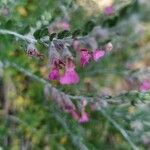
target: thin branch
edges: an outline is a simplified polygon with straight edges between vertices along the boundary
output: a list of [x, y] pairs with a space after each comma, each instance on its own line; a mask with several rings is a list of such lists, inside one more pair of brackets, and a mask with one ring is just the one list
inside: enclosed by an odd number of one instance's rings
[[[5, 34], [12, 35], [21, 39], [27, 41], [31, 43], [37, 43], [38, 42], [34, 37], [29, 37], [29, 34], [28, 36], [26, 35], [22, 35], [16, 32], [4, 29], [0, 29], [0, 34]], [[59, 39], [55, 39], [55, 38], [52, 40], [56, 41], [60, 41], [64, 43], [72, 43], [73, 40], [72, 37], [66, 37], [68, 38]], [[49, 39], [46, 39], [42, 38], [38, 41], [41, 43], [45, 45], [46, 47], [50, 46], [46, 43], [49, 42]], [[88, 38], [88, 36], [83, 36], [85, 37], [78, 37], [78, 40], [82, 40]]]
[[[102, 109], [102, 108], [99, 109], [100, 111], [103, 115], [105, 117], [114, 125], [116, 129], [120, 131], [120, 132], [123, 136], [129, 143], [134, 150], [138, 150], [138, 149], [131, 140], [130, 138], [124, 129], [114, 120], [103, 110]], [[5, 61], [4, 64], [7, 66], [5, 67], [11, 66], [15, 68], [21, 72], [37, 81], [38, 81], [43, 84], [47, 84], [51, 87], [52, 87], [50, 83], [43, 79], [35, 75], [34, 75], [30, 72], [21, 67], [14, 63], [10, 63], [9, 61]], [[89, 101], [91, 100], [92, 102], [94, 98], [92, 97], [77, 96], [69, 95], [65, 94], [68, 96], [70, 97], [68, 98], [81, 100], [83, 99], [87, 99]], [[64, 124], [62, 120], [59, 119], [61, 118], [57, 115], [58, 116], [55, 116], [60, 122], [64, 127], [64, 129], [66, 125], [65, 121]], [[126, 96], [124, 95], [129, 94], [129, 91], [128, 93], [124, 93], [119, 95], [115, 97], [114, 98], [114, 99], [118, 97], [119, 98], [121, 96]], [[107, 97], [109, 98], [105, 97], [107, 98], [104, 97], [100, 97], [103, 99], [101, 100], [110, 99], [108, 98], [113, 99], [113, 97]], [[139, 92], [135, 91], [131, 91], [130, 94], [136, 94]], [[66, 126], [66, 130], [69, 134], [69, 131]], [[75, 137], [71, 137], [74, 139], [75, 139]], [[64, 92], [59, 91], [62, 93]], [[84, 147], [83, 149], [85, 149]]]
[[[4, 67], [6, 67], [6, 68], [10, 66], [21, 72], [25, 75], [31, 77], [32, 79], [37, 81], [45, 85], [49, 85], [47, 86], [52, 87], [52, 85], [46, 80], [41, 78], [36, 75], [35, 75], [29, 71], [19, 66], [15, 63], [14, 63], [7, 61], [3, 61]], [[74, 100], [81, 100], [85, 99], [89, 102], [93, 102], [94, 99], [94, 102], [96, 98], [97, 99], [97, 98], [103, 100], [108, 100], [106, 101], [112, 103], [110, 104], [114, 103], [115, 104], [122, 103], [122, 101], [120, 102], [115, 101], [111, 98], [113, 97], [108, 98], [104, 96], [100, 97], [95, 97], [95, 98], [93, 97], [78, 96], [72, 95], [67, 94], [61, 91], [60, 92], [65, 94], [66, 95], [71, 99]]]
[[68, 134], [70, 134], [73, 144], [81, 150], [89, 150], [87, 146], [86, 145], [82, 143], [82, 138], [80, 138], [76, 135], [72, 133], [71, 132], [65, 120], [56, 113], [54, 115], [57, 120], [63, 127]]
[[[31, 37], [30, 38], [28, 34], [28, 36], [26, 35], [22, 35], [16, 32], [4, 29], [0, 29], [0, 34], [5, 34], [12, 35], [23, 40], [27, 41], [31, 43], [35, 43], [39, 42], [43, 44], [44, 44], [45, 47], [48, 47], [50, 45], [46, 42], [49, 42], [49, 39], [47, 39], [41, 38], [38, 42], [33, 36]], [[52, 40], [56, 41], [60, 41], [64, 43], [72, 43], [73, 39], [70, 37], [62, 39], [55, 39], [55, 38]], [[88, 37], [86, 36], [84, 37], [78, 37], [79, 40], [80, 38], [80, 40]]]
[[129, 136], [123, 128], [113, 119], [108, 115], [106, 111], [100, 108], [99, 110], [105, 118], [108, 118], [106, 119], [114, 125], [114, 126], [122, 135], [127, 141], [134, 150], [139, 150], [139, 149], [132, 141]]
[[14, 36], [26, 41], [27, 41], [31, 43], [37, 43], [37, 40], [28, 36], [23, 35], [16, 33], [16, 32], [3, 29], [0, 29], [0, 34], [5, 34], [14, 35]]
[[[113, 104], [121, 104], [125, 103], [125, 101], [120, 99], [122, 98], [120, 97], [123, 97], [129, 95], [136, 95], [141, 93], [137, 91], [135, 91], [125, 92], [118, 95], [111, 97], [113, 96], [94, 96], [96, 97], [82, 96], [70, 95], [65, 93], [61, 91], [59, 92], [63, 93], [69, 97], [70, 99], [75, 100], [81, 100], [85, 99], [89, 102], [96, 102], [96, 100], [100, 101], [99, 100], [103, 101], [103, 100], [108, 103]], [[18, 64], [10, 62], [6, 60], [7, 61], [3, 61], [4, 67], [10, 67], [10, 66], [21, 72], [25, 75], [31, 77], [32, 79], [37, 81], [45, 85], [49, 85], [47, 86], [52, 87], [52, 85], [46, 80], [37, 76], [38, 75], [35, 75], [29, 71], [19, 66], [18, 65]], [[127, 101], [127, 103], [130, 103], [130, 101]], [[144, 93], [147, 94], [145, 93], [150, 94], [149, 92]], [[117, 100], [119, 97], [119, 101]]]
[[44, 100], [45, 106], [48, 110], [51, 115], [54, 116], [54, 117], [58, 123], [60, 123], [63, 128], [64, 129], [66, 134], [69, 136], [70, 136], [70, 138], [74, 146], [78, 148], [80, 150], [89, 150], [87, 146], [85, 145], [84, 140], [82, 136], [78, 131], [78, 129], [74, 134], [72, 131], [70, 127], [71, 127], [70, 123], [69, 125], [65, 117], [63, 117], [63, 116], [60, 109], [59, 109], [57, 105], [52, 105], [54, 104], [48, 105], [47, 101]]

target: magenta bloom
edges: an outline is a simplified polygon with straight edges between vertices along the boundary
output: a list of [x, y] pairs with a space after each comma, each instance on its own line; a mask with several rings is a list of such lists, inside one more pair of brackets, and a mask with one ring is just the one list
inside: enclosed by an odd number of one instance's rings
[[83, 111], [79, 120], [80, 123], [85, 123], [89, 121], [89, 117], [87, 113], [84, 111]]
[[59, 69], [65, 66], [65, 64], [59, 59], [54, 59], [56, 58], [52, 59], [51, 66], [52, 64], [52, 68], [51, 71], [48, 76], [49, 80], [59, 80], [60, 76], [60, 74]]
[[77, 40], [74, 40], [72, 45], [75, 50], [79, 50], [80, 44], [81, 43]]
[[54, 67], [49, 74], [49, 80], [58, 80], [59, 78], [59, 69], [55, 67]]
[[66, 70], [65, 74], [61, 77], [60, 78], [60, 83], [63, 84], [77, 84], [79, 81], [79, 77], [75, 70], [74, 69], [70, 69], [70, 68]]
[[79, 118], [79, 117], [78, 113], [74, 110], [73, 110], [70, 112], [73, 119], [78, 120]]
[[106, 8], [105, 6], [104, 13], [106, 15], [111, 15], [113, 12], [113, 7], [111, 6], [107, 6]]
[[93, 51], [93, 58], [96, 62], [97, 61], [105, 55], [105, 51], [103, 50], [97, 50]]
[[145, 80], [141, 83], [140, 88], [141, 93], [142, 92], [146, 92], [146, 91], [150, 90], [150, 81], [149, 80]]
[[87, 49], [81, 49], [80, 52], [80, 62], [83, 67], [88, 64], [91, 58], [91, 55]]
[[75, 70], [75, 66], [72, 60], [71, 59], [69, 60], [68, 61], [66, 65], [66, 69], [65, 67], [66, 70], [63, 76], [60, 77], [60, 83], [63, 84], [69, 84], [67, 85], [72, 84], [77, 84], [79, 81], [79, 77]]
[[68, 22], [64, 21], [61, 21], [56, 24], [58, 28], [60, 28], [64, 30], [69, 30], [70, 28], [70, 24]]
[[69, 30], [70, 28], [70, 27], [69, 23], [65, 22], [62, 22], [61, 24], [63, 29], [65, 30]]

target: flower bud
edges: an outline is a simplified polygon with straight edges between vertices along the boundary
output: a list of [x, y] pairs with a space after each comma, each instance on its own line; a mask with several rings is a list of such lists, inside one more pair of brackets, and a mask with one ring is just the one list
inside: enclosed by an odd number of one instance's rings
[[49, 52], [49, 57], [50, 65], [53, 65], [55, 61], [60, 59], [60, 55], [57, 51], [54, 44], [52, 42], [51, 45], [50, 45], [48, 50]]
[[106, 52], [110, 52], [113, 48], [113, 46], [111, 42], [110, 42], [106, 44], [105, 48]]

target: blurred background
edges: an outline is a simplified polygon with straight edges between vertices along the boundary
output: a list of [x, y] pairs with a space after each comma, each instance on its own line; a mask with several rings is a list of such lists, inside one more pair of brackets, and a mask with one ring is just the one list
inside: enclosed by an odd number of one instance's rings
[[[135, 149], [146, 150], [150, 149], [150, 93], [147, 91], [142, 93], [140, 89], [143, 82], [150, 83], [150, 0], [44, 0], [0, 0], [0, 150], [60, 150], [74, 150], [78, 149], [85, 150], [126, 150]], [[80, 83], [76, 85], [64, 86], [60, 85], [56, 82], [52, 82], [48, 80], [48, 74], [50, 70], [47, 47], [40, 41], [41, 36], [45, 35], [49, 35], [49, 42], [52, 40], [55, 33], [61, 38], [73, 36], [89, 37], [85, 39], [85, 45], [90, 48], [102, 47], [110, 41], [113, 46], [113, 50], [107, 54], [107, 56], [97, 62], [92, 62], [83, 69], [77, 65], [77, 71], [80, 77]], [[93, 97], [93, 102], [86, 106], [86, 111], [89, 116], [89, 122], [82, 124], [72, 118], [70, 114], [59, 108], [57, 103], [49, 98], [52, 93], [45, 93], [45, 84], [50, 84], [57, 89], [70, 95], [78, 96], [83, 95], [86, 97]], [[28, 41], [13, 35], [11, 33], [7, 34], [6, 30], [33, 38], [37, 39], [36, 46], [38, 50], [44, 56], [43, 60], [37, 57], [30, 57], [27, 53]], [[78, 108], [79, 99], [77, 98], [70, 99]], [[96, 96], [102, 97], [97, 103], [94, 100]], [[101, 106], [96, 110], [95, 103]], [[67, 29], [67, 35], [61, 32]], [[45, 33], [45, 27], [49, 31]]]

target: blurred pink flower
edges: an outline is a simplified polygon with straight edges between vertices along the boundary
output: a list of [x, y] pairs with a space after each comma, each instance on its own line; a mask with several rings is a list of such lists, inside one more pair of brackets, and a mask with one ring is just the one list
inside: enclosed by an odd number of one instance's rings
[[96, 62], [97, 61], [105, 55], [105, 51], [103, 50], [97, 50], [93, 51], [93, 58]]
[[57, 23], [57, 27], [62, 29], [65, 30], [69, 30], [70, 28], [70, 24], [68, 22], [64, 21], [61, 21]]
[[70, 113], [73, 119], [78, 120], [79, 120], [79, 116], [77, 112], [75, 110], [71, 110], [73, 111], [70, 111]]
[[91, 56], [91, 55], [87, 49], [80, 49], [80, 62], [83, 67], [89, 63]]
[[48, 79], [51, 80], [59, 80], [60, 76], [60, 70], [59, 72], [60, 68], [61, 68], [65, 66], [65, 64], [59, 59], [55, 58], [51, 58], [51, 62], [50, 63], [52, 67], [50, 68], [52, 68], [48, 76]]
[[75, 70], [75, 66], [72, 60], [71, 59], [69, 60], [68, 61], [66, 65], [66, 66], [65, 70], [66, 68], [64, 75], [60, 77], [60, 83], [63, 84], [77, 84], [79, 81], [79, 77]]
[[75, 50], [79, 50], [80, 44], [79, 40], [74, 40], [72, 45]]
[[59, 69], [56, 67], [54, 67], [49, 74], [49, 80], [58, 80], [59, 78]]
[[87, 113], [84, 111], [83, 111], [79, 120], [80, 123], [85, 123], [89, 121], [89, 117]]
[[145, 92], [149, 90], [150, 90], [150, 80], [145, 80], [141, 83], [140, 88], [141, 93], [142, 92]]
[[104, 8], [104, 14], [107, 15], [111, 15], [113, 12], [113, 6], [111, 5], [112, 6], [108, 6]]
[[75, 70], [73, 69], [67, 69], [64, 75], [65, 76], [60, 77], [60, 83], [63, 84], [77, 84], [79, 81], [79, 77]]

